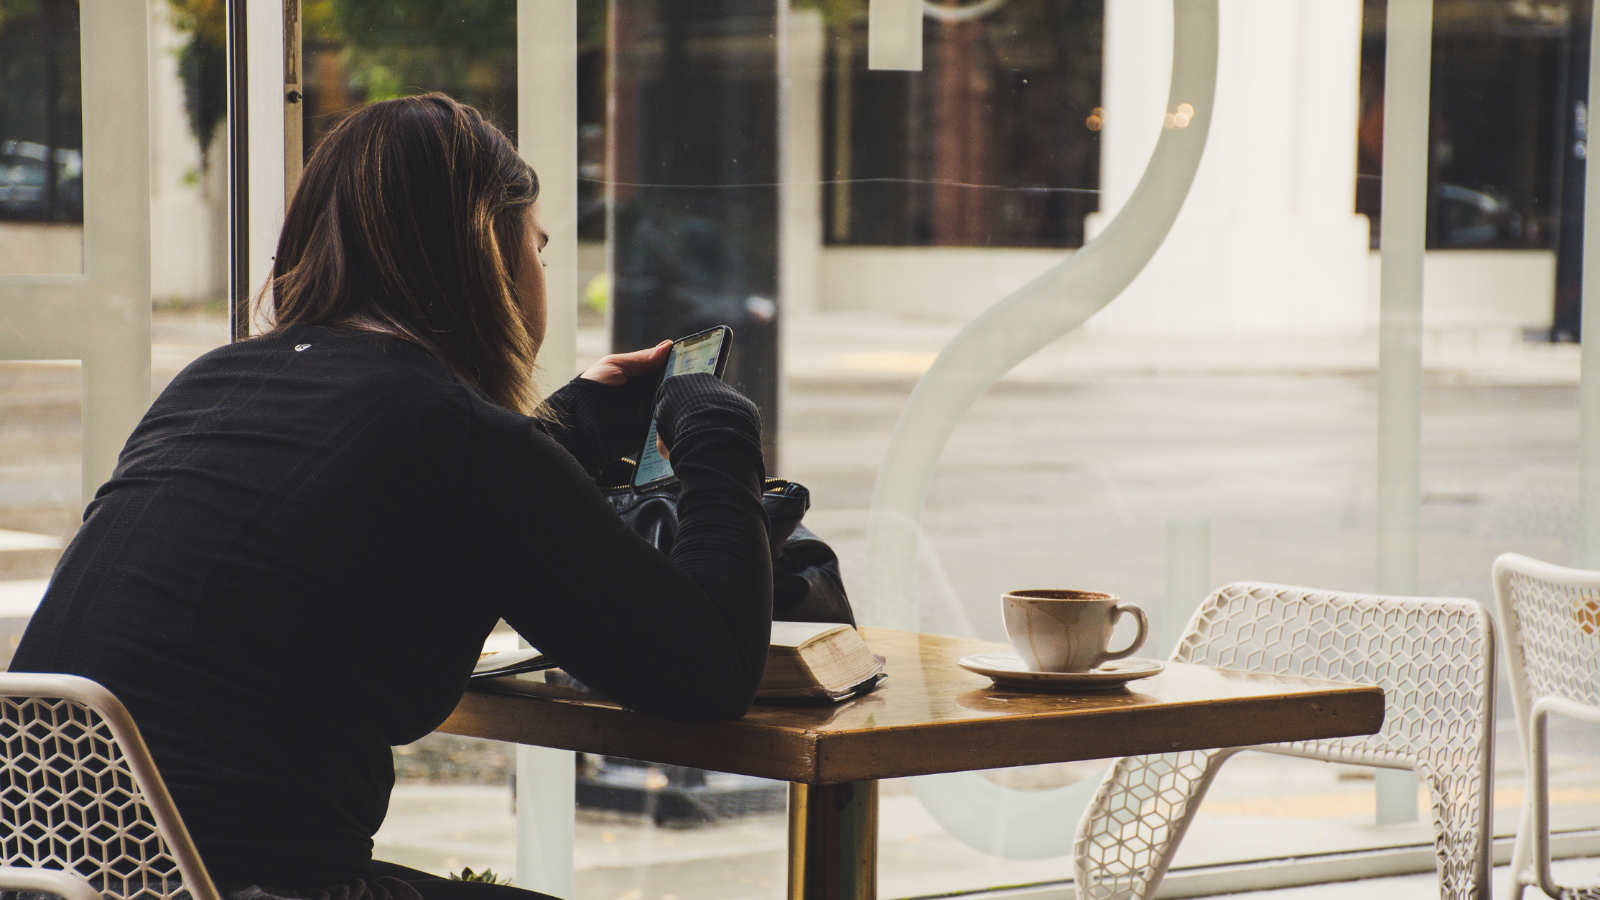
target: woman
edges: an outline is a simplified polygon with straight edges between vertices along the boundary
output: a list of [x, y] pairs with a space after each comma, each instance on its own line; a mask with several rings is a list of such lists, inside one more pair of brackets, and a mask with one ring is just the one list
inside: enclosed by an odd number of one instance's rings
[[437, 94], [375, 104], [349, 117], [314, 153], [287, 213], [274, 270], [275, 327], [262, 337], [213, 350], [182, 371], [129, 438], [113, 477], [97, 494], [14, 658], [12, 670], [78, 673], [106, 685], [132, 711], [214, 880], [233, 895], [427, 897], [513, 889], [446, 882], [370, 860], [393, 780], [391, 746], [415, 741], [444, 721], [462, 693], [486, 635], [501, 617], [586, 684], [641, 712], [685, 721], [740, 716], [749, 706], [764, 665], [770, 623], [771, 569], [759, 496], [763, 476], [756, 409], [708, 374], [667, 378], [656, 415], [682, 485], [681, 528], [670, 559], [625, 529], [594, 485], [593, 475], [642, 440], [666, 347], [606, 357], [537, 408], [527, 379], [545, 329], [545, 300], [537, 178], [504, 137], [473, 110]]

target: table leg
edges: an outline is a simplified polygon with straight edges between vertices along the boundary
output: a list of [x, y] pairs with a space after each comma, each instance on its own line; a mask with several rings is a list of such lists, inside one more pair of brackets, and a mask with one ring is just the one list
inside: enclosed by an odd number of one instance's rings
[[878, 824], [878, 782], [872, 781], [825, 785], [790, 784], [789, 797], [789, 900], [875, 900]]

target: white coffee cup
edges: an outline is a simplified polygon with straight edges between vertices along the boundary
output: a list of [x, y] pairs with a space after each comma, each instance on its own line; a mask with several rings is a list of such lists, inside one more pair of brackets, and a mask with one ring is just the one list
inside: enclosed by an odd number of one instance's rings
[[[1057, 672], [1087, 672], [1107, 662], [1127, 657], [1141, 647], [1148, 635], [1148, 619], [1141, 607], [1131, 603], [1121, 603], [1119, 597], [1109, 593], [1072, 590], [1040, 589], [1012, 591], [1003, 596], [1004, 622], [1009, 641], [1024, 664], [1032, 671]], [[1108, 647], [1116, 621], [1129, 612], [1137, 618], [1138, 633], [1129, 646], [1119, 651], [1109, 651]]]

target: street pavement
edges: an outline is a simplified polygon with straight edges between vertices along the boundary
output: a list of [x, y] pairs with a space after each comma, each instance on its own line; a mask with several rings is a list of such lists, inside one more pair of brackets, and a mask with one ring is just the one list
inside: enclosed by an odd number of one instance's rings
[[[1057, 586], [1112, 590], [1150, 609], [1156, 628], [1147, 655], [1163, 656], [1203, 591], [1174, 589], [1249, 579], [1358, 590], [1375, 588], [1376, 338], [1148, 341], [1072, 335], [1018, 366], [973, 405], [948, 443], [929, 495], [918, 567], [921, 628], [1001, 640], [997, 598], [1009, 588]], [[1570, 564], [1576, 529], [1578, 347], [1532, 342], [1504, 332], [1429, 334], [1424, 342], [1420, 593], [1490, 600], [1489, 562], [1507, 549]], [[866, 512], [896, 418], [912, 388], [958, 326], [828, 313], [785, 321], [778, 473], [808, 485], [814, 500], [806, 523], [838, 549], [850, 592], [864, 600]], [[0, 363], [0, 640], [14, 641], [58, 551], [49, 545], [70, 536], [78, 503], [77, 372], [70, 364]], [[1249, 754], [1226, 767], [1179, 862], [1200, 864], [1432, 840], [1426, 824], [1374, 827], [1372, 780], [1347, 768]], [[781, 896], [784, 820], [770, 816], [685, 831], [583, 813], [578, 830], [578, 894], [585, 900], [675, 900]], [[476, 762], [453, 774], [401, 784], [379, 852], [425, 869], [513, 869], [510, 798], [506, 778], [503, 762]], [[903, 784], [884, 785], [881, 894], [890, 898], [1068, 878], [1067, 860], [1004, 861], [964, 847], [928, 816]], [[1557, 821], [1567, 828], [1600, 826], [1600, 740], [1580, 729], [1561, 732]], [[226, 339], [220, 318], [165, 312], [154, 322], [153, 379], [158, 389], [199, 352]], [[1509, 832], [1520, 795], [1521, 767], [1510, 732], [1500, 738], [1497, 832]], [[1078, 764], [985, 776], [1013, 786], [1044, 790], [1098, 776], [1098, 765]], [[1172, 527], [1203, 535], [1211, 551], [1195, 561], [1168, 552]], [[579, 331], [580, 363], [606, 352], [603, 324], [590, 316]], [[1436, 893], [1426, 879], [1395, 882], [1398, 898]]]

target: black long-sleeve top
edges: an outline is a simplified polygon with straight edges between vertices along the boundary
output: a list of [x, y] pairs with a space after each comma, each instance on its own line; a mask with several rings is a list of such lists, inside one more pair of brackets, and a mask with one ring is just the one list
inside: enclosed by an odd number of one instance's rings
[[551, 398], [561, 424], [546, 424], [497, 406], [420, 348], [392, 337], [342, 329], [301, 327], [208, 352], [172, 381], [131, 436], [111, 480], [97, 493], [13, 659], [12, 671], [72, 672], [101, 682], [129, 707], [215, 882], [309, 888], [370, 877], [372, 838], [384, 818], [393, 781], [391, 746], [414, 741], [442, 723], [461, 696], [486, 635], [501, 617], [581, 681], [638, 711], [683, 721], [735, 717], [747, 710], [764, 666], [770, 621], [771, 568], [760, 499], [762, 472], [755, 408], [707, 375], [667, 378], [658, 414], [682, 485], [680, 530], [670, 559], [627, 530], [594, 485], [593, 474], [610, 458], [638, 448], [650, 402], [642, 389], [576, 380]]

